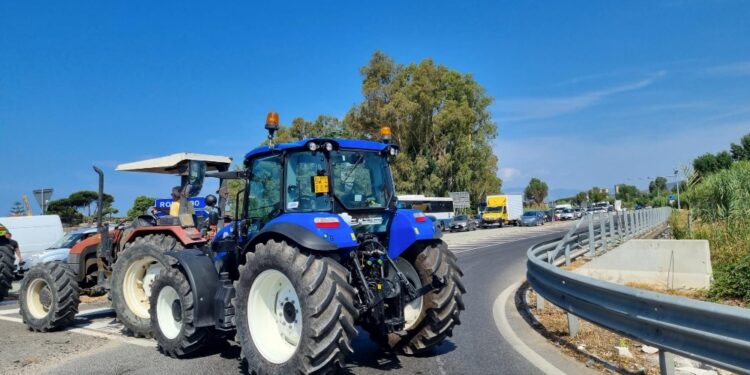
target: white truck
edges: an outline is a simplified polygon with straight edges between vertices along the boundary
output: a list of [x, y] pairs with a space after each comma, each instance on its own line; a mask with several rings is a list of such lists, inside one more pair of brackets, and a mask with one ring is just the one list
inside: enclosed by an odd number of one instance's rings
[[0, 217], [0, 222], [12, 235], [12, 239], [18, 242], [23, 259], [28, 259], [33, 255], [41, 252], [49, 248], [64, 236], [63, 226], [58, 215], [42, 215], [36, 216]]

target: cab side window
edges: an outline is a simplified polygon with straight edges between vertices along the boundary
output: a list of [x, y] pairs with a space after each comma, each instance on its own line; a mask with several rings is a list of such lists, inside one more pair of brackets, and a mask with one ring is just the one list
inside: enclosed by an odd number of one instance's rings
[[247, 201], [247, 207], [246, 216], [250, 225], [250, 231], [255, 231], [260, 230], [265, 223], [273, 218], [281, 209], [281, 176], [282, 176], [280, 156], [276, 155], [266, 157], [257, 159], [252, 162]]

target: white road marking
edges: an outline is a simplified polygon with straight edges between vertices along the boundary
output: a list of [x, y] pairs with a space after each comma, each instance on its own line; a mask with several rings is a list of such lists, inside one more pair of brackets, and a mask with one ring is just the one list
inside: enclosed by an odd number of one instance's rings
[[522, 283], [516, 282], [507, 288], [498, 296], [493, 305], [493, 315], [498, 331], [513, 348], [527, 360], [545, 374], [552, 375], [565, 375], [565, 373], [550, 363], [543, 357], [534, 351], [528, 346], [515, 334], [508, 321], [505, 309], [508, 300]]

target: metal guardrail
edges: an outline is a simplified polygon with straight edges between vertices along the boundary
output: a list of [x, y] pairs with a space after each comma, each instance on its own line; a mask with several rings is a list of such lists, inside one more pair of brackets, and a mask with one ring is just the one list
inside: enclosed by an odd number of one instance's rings
[[672, 296], [615, 284], [572, 273], [556, 267], [582, 255], [594, 256], [628, 239], [638, 237], [665, 225], [671, 210], [667, 207], [614, 214], [590, 215], [582, 219], [562, 238], [533, 246], [528, 250], [527, 280], [538, 296], [538, 307], [543, 307], [545, 299], [568, 312], [571, 335], [576, 335], [578, 317], [660, 349], [660, 361], [663, 374], [673, 373], [673, 353], [735, 372], [750, 374], [750, 309], [736, 307]]

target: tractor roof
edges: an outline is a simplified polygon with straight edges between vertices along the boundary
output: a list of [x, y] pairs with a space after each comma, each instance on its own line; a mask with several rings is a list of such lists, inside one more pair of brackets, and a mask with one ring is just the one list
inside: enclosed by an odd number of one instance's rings
[[[311, 138], [289, 143], [274, 144], [273, 149], [278, 151], [291, 149], [304, 148], [308, 142], [313, 141], [319, 142], [330, 141], [337, 144], [340, 148], [347, 149], [355, 149], [364, 150], [381, 151], [390, 145], [385, 143], [363, 140], [342, 139], [322, 138]], [[245, 155], [245, 159], [271, 151], [270, 147], [266, 145], [252, 150]]]
[[186, 173], [186, 165], [190, 160], [206, 161], [206, 171], [226, 171], [232, 163], [232, 159], [228, 157], [184, 152], [161, 157], [121, 164], [117, 166], [116, 171], [130, 171], [181, 175]]

